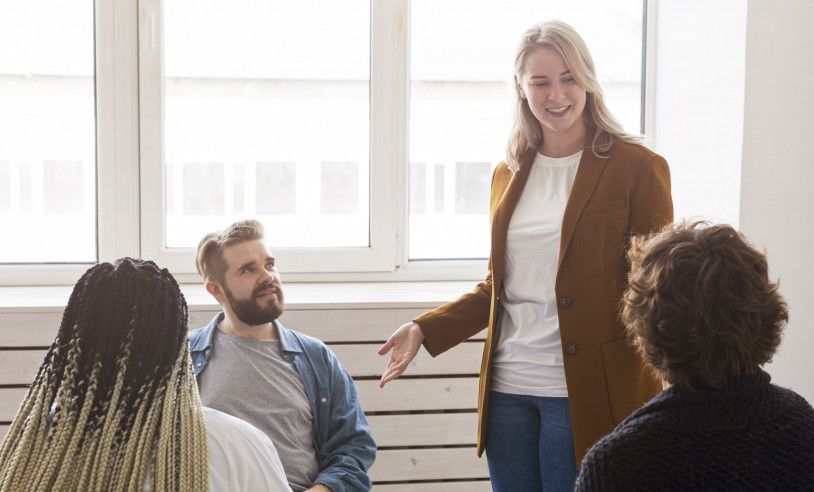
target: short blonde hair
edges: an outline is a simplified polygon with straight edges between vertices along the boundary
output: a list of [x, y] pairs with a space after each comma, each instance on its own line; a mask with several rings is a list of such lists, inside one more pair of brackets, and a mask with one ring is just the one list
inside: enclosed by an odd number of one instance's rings
[[[520, 79], [525, 73], [526, 63], [530, 55], [540, 49], [551, 49], [560, 55], [579, 86], [587, 92], [583, 119], [588, 126], [596, 129], [593, 141], [592, 149], [597, 156], [602, 157], [599, 153], [608, 151], [616, 139], [631, 143], [640, 143], [641, 137], [627, 133], [606, 106], [602, 89], [597, 79], [594, 63], [586, 44], [579, 34], [569, 25], [561, 21], [551, 20], [531, 27], [525, 32], [517, 49], [514, 70], [516, 79]], [[513, 172], [517, 170], [523, 155], [530, 149], [539, 149], [543, 142], [543, 134], [539, 122], [531, 111], [527, 99], [521, 97], [519, 82], [515, 82], [515, 106], [512, 131], [507, 146], [507, 163]]]
[[254, 240], [263, 240], [265, 231], [262, 223], [253, 219], [236, 222], [222, 230], [205, 235], [199, 243], [196, 258], [196, 265], [198, 273], [207, 281], [214, 280], [219, 282], [223, 281], [227, 267], [223, 255], [223, 249], [231, 245]]

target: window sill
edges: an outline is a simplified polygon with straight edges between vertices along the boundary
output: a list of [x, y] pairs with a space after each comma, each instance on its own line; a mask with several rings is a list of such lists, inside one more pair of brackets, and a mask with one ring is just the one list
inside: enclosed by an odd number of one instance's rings
[[[474, 288], [478, 281], [435, 281], [431, 282], [355, 282], [333, 283], [283, 283], [287, 309], [371, 309], [401, 307], [405, 308], [437, 306], [452, 300]], [[64, 309], [73, 287], [69, 286], [15, 286], [13, 287], [0, 287], [0, 313], [40, 311], [45, 312], [60, 311]], [[204, 290], [203, 284], [182, 284], [181, 287], [190, 309], [194, 311], [218, 309], [218, 302]]]

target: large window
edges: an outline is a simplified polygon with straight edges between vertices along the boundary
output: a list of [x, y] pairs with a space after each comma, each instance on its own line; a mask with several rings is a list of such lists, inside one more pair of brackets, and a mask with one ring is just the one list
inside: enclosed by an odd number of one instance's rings
[[488, 197], [492, 171], [504, 155], [510, 124], [513, 64], [516, 47], [522, 33], [534, 23], [550, 19], [567, 21], [584, 37], [593, 57], [611, 110], [633, 134], [641, 132], [643, 13], [643, 2], [639, 0], [595, 1], [576, 2], [527, 0], [412, 0], [411, 5], [410, 78], [410, 138], [409, 259], [484, 258], [489, 253]]
[[96, 183], [94, 75], [94, 3], [82, 0], [0, 1], [0, 228], [4, 237], [0, 242], [0, 263], [49, 263], [90, 262], [96, 260]]
[[234, 0], [224, 10], [222, 1], [168, 0], [164, 2], [164, 113], [166, 248], [193, 248], [206, 232], [249, 215], [263, 221], [272, 232], [274, 247], [293, 248], [369, 247], [369, 141], [370, 3], [365, 0], [328, 1], [314, 0]]
[[593, 53], [610, 108], [631, 132], [641, 131], [643, 0], [567, 2], [561, 1], [365, 0], [237, 0], [226, 3], [213, 0], [38, 0], [0, 3], [0, 218], [4, 230], [26, 230], [25, 239], [0, 242], [0, 263], [77, 263], [64, 277], [42, 274], [38, 283], [69, 283], [91, 262], [129, 255], [154, 259], [185, 281], [195, 281], [193, 251], [202, 235], [246, 216], [262, 219], [282, 271], [296, 279], [446, 279], [483, 277], [488, 248], [488, 191], [492, 170], [504, 156], [511, 106], [512, 59], [520, 34], [534, 22], [557, 17], [581, 31]]

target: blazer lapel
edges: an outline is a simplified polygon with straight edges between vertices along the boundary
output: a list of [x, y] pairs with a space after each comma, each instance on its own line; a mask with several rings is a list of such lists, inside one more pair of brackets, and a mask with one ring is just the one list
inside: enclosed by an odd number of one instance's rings
[[512, 216], [529, 176], [537, 149], [529, 149], [524, 155], [518, 170], [511, 178], [496, 207], [492, 222], [492, 246], [491, 251], [493, 286], [497, 295], [501, 287], [502, 275], [504, 266], [508, 227]]
[[558, 263], [559, 268], [568, 249], [576, 225], [594, 190], [608, 159], [599, 158], [594, 154], [593, 145], [594, 129], [589, 129], [586, 136], [586, 143], [564, 213], [561, 234], [560, 253]]

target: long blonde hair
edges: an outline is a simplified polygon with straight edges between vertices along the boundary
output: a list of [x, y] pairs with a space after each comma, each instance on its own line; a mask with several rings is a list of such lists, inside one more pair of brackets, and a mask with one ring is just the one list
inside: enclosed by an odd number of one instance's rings
[[142, 491], [149, 470], [151, 491], [189, 491], [208, 490], [206, 431], [187, 341], [187, 306], [174, 277], [151, 262], [126, 258], [113, 264], [103, 263], [90, 268], [77, 283], [70, 297], [56, 338], [45, 358], [0, 448], [0, 491], [84, 491], [99, 490]]
[[[603, 91], [597, 79], [593, 60], [584, 41], [571, 26], [563, 22], [554, 20], [533, 26], [526, 31], [522, 37], [516, 53], [514, 70], [517, 81], [525, 74], [526, 62], [530, 55], [541, 48], [551, 49], [558, 53], [563, 59], [578, 85], [587, 91], [583, 118], [588, 127], [596, 129], [592, 149], [597, 156], [604, 157], [599, 153], [608, 151], [616, 139], [631, 143], [640, 143], [641, 137], [625, 132], [622, 126], [605, 105]], [[513, 125], [507, 147], [507, 164], [514, 173], [519, 167], [521, 158], [530, 149], [539, 149], [543, 142], [543, 134], [539, 122], [531, 111], [527, 100], [521, 97], [519, 82], [515, 82], [515, 105]]]

